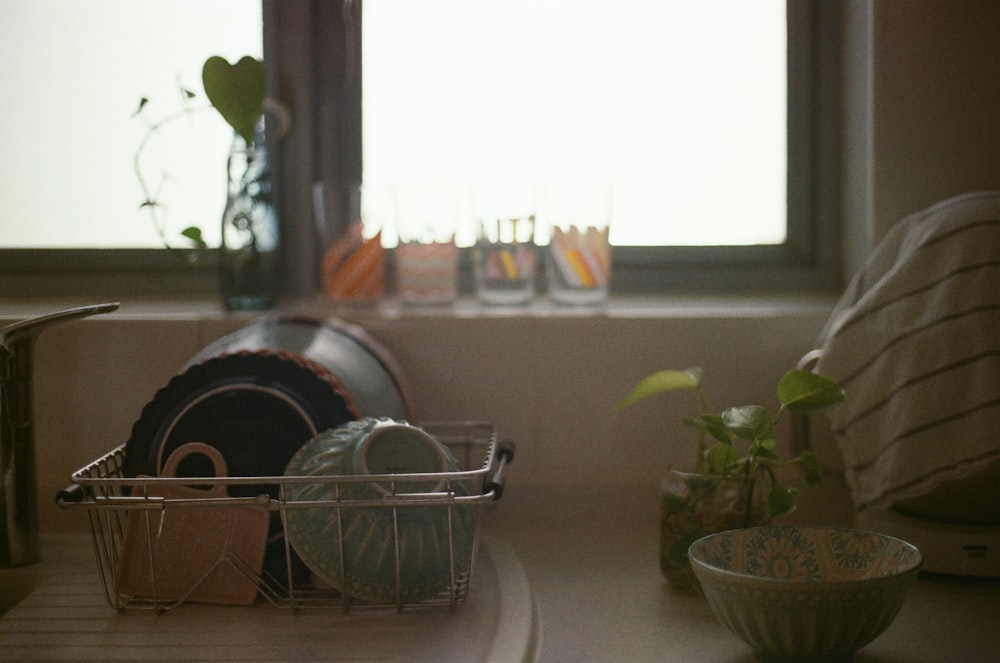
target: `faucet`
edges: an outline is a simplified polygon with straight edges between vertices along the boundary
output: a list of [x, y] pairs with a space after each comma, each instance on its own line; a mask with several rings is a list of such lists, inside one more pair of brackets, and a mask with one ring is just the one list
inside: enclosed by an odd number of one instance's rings
[[69, 309], [13, 323], [0, 328], [0, 568], [21, 566], [37, 562], [40, 556], [33, 418], [33, 351], [36, 339], [43, 330], [52, 324], [81, 317], [114, 311], [120, 306], [117, 302]]

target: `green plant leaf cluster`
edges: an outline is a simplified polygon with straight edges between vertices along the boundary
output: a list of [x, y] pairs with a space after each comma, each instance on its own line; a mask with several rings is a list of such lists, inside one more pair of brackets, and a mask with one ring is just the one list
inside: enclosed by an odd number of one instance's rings
[[[698, 368], [682, 370], [661, 370], [646, 376], [614, 407], [616, 412], [650, 396], [678, 390], [693, 390], [698, 394], [701, 410], [695, 417], [686, 417], [682, 422], [696, 431], [695, 473], [729, 475], [743, 473], [749, 477], [756, 477], [765, 472], [771, 480], [772, 487], [767, 500], [767, 513], [772, 517], [789, 513], [795, 509], [797, 493], [803, 488], [818, 484], [823, 476], [819, 460], [813, 452], [805, 451], [790, 459], [779, 458], [774, 429], [786, 411], [805, 416], [821, 414], [837, 406], [844, 399], [844, 390], [836, 381], [825, 375], [799, 369], [790, 370], [783, 375], [777, 386], [778, 409], [773, 413], [761, 405], [747, 405], [731, 407], [718, 414], [708, 411], [701, 381], [703, 372]], [[776, 474], [776, 468], [799, 464], [805, 469], [805, 485], [792, 487], [781, 484]]]

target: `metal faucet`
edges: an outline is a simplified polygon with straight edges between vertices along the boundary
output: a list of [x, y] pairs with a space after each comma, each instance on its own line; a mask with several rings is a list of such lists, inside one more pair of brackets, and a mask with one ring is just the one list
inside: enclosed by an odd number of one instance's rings
[[118, 302], [73, 308], [17, 322], [0, 328], [0, 568], [21, 566], [37, 562], [40, 555], [33, 418], [33, 351], [36, 338], [46, 328], [55, 323], [86, 316], [114, 311], [119, 307]]

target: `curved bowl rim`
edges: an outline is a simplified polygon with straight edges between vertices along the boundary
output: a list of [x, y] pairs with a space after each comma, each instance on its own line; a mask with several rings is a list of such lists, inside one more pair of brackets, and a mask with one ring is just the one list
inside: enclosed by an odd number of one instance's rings
[[[859, 528], [834, 526], [788, 525], [768, 525], [755, 527], [733, 529], [709, 534], [694, 541], [688, 548], [688, 557], [694, 572], [704, 571], [718, 578], [731, 578], [765, 587], [782, 588], [805, 587], [814, 588], [819, 591], [837, 588], [859, 588], [871, 585], [877, 585], [918, 575], [924, 563], [923, 553], [918, 547], [907, 541], [887, 534]], [[881, 537], [901, 544], [915, 553], [915, 560], [913, 564], [889, 574], [869, 577], [849, 578], [838, 580], [817, 580], [813, 581], [793, 580], [763, 576], [752, 575], [748, 573], [719, 568], [697, 558], [693, 551], [698, 544], [708, 539], [747, 530], [776, 530], [792, 530], [848, 531]]]
[[[390, 418], [377, 419], [369, 433], [356, 448], [355, 453], [359, 474], [369, 475], [388, 474], [370, 471], [367, 453], [372, 444], [381, 436], [391, 432], [403, 430], [417, 438], [421, 439], [427, 446], [435, 451], [439, 461], [438, 469], [404, 473], [409, 475], [418, 474], [426, 474], [441, 475], [436, 483], [422, 492], [436, 493], [442, 490], [446, 481], [445, 474], [457, 468], [451, 468], [455, 460], [450, 457], [441, 443], [421, 427], [402, 420], [394, 420]], [[377, 481], [372, 481], [371, 486], [384, 496], [393, 496], [393, 492]]]

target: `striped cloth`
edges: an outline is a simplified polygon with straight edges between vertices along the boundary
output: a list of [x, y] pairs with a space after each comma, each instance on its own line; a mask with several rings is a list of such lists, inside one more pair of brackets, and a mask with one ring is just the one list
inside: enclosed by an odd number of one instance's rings
[[821, 357], [815, 369], [841, 381], [847, 394], [844, 404], [830, 413], [831, 429], [844, 460], [853, 499], [859, 510], [888, 507], [901, 500], [924, 495], [945, 480], [967, 478], [1000, 459], [1000, 192], [980, 192], [954, 197], [898, 222], [885, 236], [838, 303], [820, 337]]

